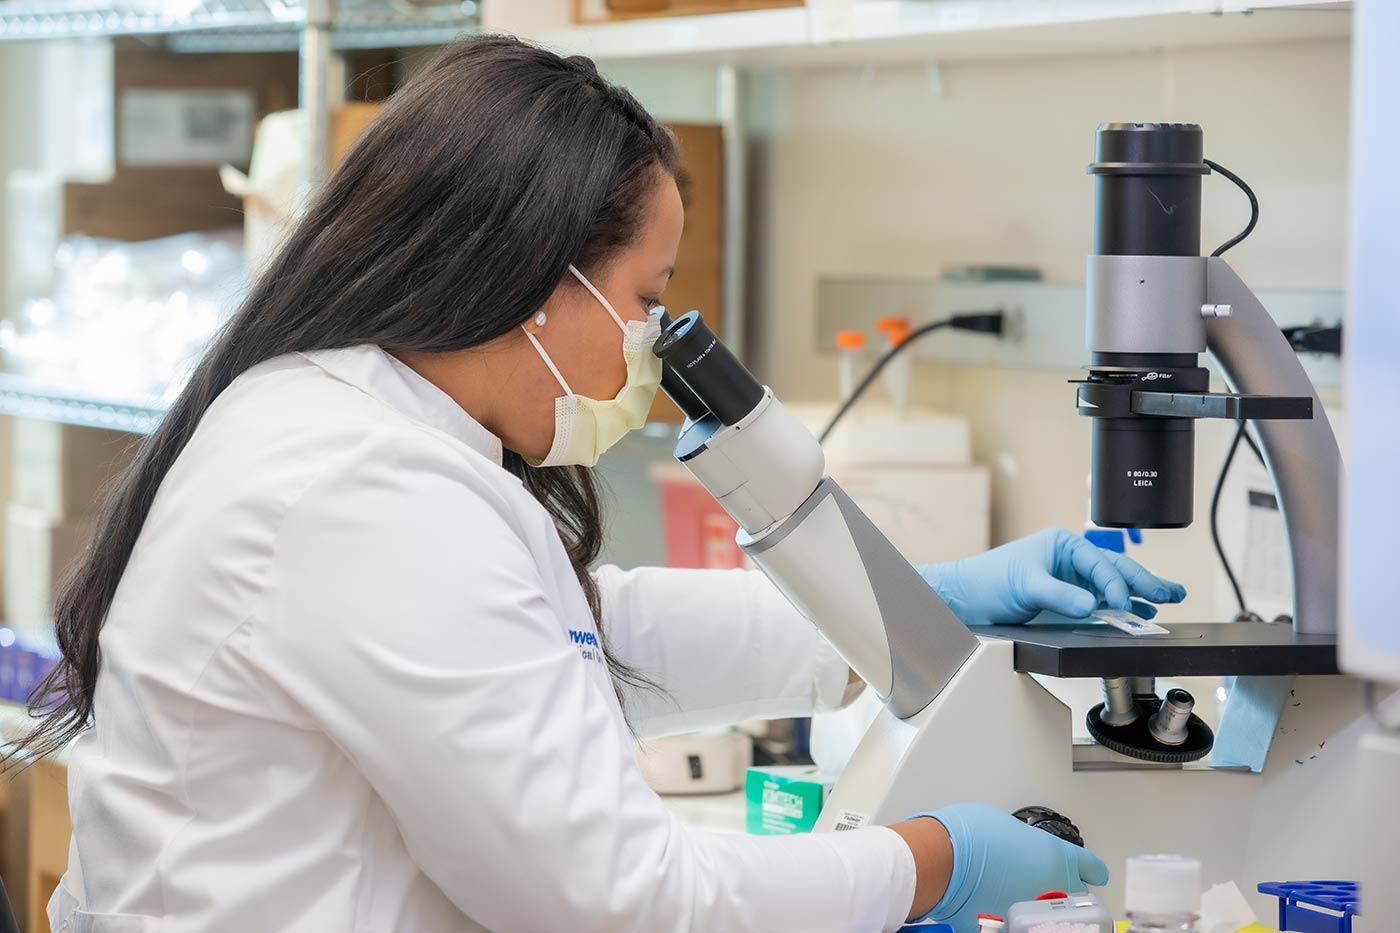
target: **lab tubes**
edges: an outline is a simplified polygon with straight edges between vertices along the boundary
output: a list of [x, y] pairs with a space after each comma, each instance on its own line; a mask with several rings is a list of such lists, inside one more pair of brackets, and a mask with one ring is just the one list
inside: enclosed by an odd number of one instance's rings
[[865, 334], [861, 331], [843, 330], [836, 334], [836, 344], [839, 356], [839, 391], [838, 402], [843, 402], [851, 397], [859, 380], [866, 342]]

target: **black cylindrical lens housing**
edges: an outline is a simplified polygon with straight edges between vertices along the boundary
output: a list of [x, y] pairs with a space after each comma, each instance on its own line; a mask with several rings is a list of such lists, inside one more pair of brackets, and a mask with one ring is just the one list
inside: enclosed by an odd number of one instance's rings
[[677, 406], [690, 421], [697, 421], [709, 414], [709, 409], [704, 403], [683, 380], [673, 367], [663, 364], [660, 388]]
[[[1100, 393], [1110, 393], [1097, 407], [1081, 407], [1081, 412], [1093, 417], [1092, 444], [1091, 520], [1106, 527], [1181, 528], [1192, 523], [1194, 502], [1194, 423], [1191, 419], [1135, 415], [1129, 410], [1132, 391], [1204, 391], [1209, 387], [1206, 371], [1196, 368], [1195, 354], [1156, 353], [1146, 346], [1141, 353], [1101, 353], [1099, 347], [1088, 348], [1095, 353], [1089, 383]], [[1203, 132], [1196, 124], [1104, 123], [1096, 132], [1095, 161], [1087, 170], [1094, 176], [1094, 254], [1122, 256], [1200, 256], [1201, 177], [1210, 171], [1203, 159]]]
[[1203, 133], [1196, 124], [1106, 123], [1097, 128], [1095, 161], [1087, 170], [1095, 176], [1094, 254], [1101, 255], [1139, 255], [1200, 256], [1201, 177], [1210, 171], [1203, 161]]
[[1102, 354], [1095, 354], [1089, 378], [1081, 391], [1081, 399], [1093, 401], [1093, 407], [1080, 410], [1092, 415], [1091, 521], [1105, 527], [1182, 528], [1191, 525], [1194, 508], [1194, 419], [1136, 415], [1131, 410], [1133, 393], [1140, 391], [1204, 392], [1209, 388], [1209, 371], [1194, 365], [1191, 354]]
[[698, 311], [690, 311], [665, 328], [653, 349], [668, 370], [677, 374], [705, 407], [725, 425], [732, 425], [740, 421], [757, 407], [764, 395], [764, 388], [711, 331]]
[[1092, 451], [1091, 520], [1102, 527], [1186, 528], [1193, 520], [1194, 425], [1190, 420], [1162, 418], [1096, 418], [1092, 427]]
[[[660, 388], [677, 406], [690, 421], [697, 421], [709, 414], [708, 407], [690, 388], [671, 365], [666, 365], [663, 360], [663, 367]], [[659, 309], [659, 320], [663, 331], [671, 326], [673, 321], [665, 307]]]

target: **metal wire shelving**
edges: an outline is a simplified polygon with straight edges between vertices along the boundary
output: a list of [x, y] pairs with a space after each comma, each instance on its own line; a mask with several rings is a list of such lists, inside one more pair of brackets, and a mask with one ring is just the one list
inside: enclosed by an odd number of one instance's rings
[[[125, 36], [157, 37], [172, 50], [186, 52], [293, 50], [299, 47], [307, 21], [315, 21], [318, 4], [291, 0], [17, 0], [0, 0], [0, 41], [80, 39]], [[441, 43], [479, 28], [479, 5], [473, 0], [434, 2], [339, 0], [329, 17], [332, 46], [338, 49], [379, 48]]]

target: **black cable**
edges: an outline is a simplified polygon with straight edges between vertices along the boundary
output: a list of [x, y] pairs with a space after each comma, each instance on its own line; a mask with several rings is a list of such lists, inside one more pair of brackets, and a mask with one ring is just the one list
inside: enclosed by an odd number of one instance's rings
[[[1245, 430], [1244, 439], [1260, 464], [1268, 467], [1260, 449], [1249, 432]], [[1242, 421], [1242, 427], [1245, 425]]]
[[835, 427], [855, 404], [888, 364], [896, 356], [906, 347], [927, 334], [951, 325], [953, 319], [949, 318], [921, 326], [911, 331], [906, 339], [886, 350], [852, 391], [824, 428], [818, 438], [819, 443], [824, 443]]
[[1239, 445], [1246, 432], [1246, 422], [1241, 421], [1227, 453], [1216, 483], [1212, 499], [1210, 514], [1210, 531], [1216, 552], [1235, 596], [1239, 609], [1239, 617], [1247, 617], [1250, 613], [1246, 606], [1242, 591], [1221, 543], [1218, 526], [1218, 508], [1229, 469]]
[[1241, 232], [1218, 247], [1211, 255], [1216, 258], [1242, 241], [1255, 229], [1259, 216], [1259, 203], [1253, 191], [1243, 179], [1221, 165], [1209, 159], [1203, 159], [1204, 163], [1214, 171], [1222, 175], [1235, 184], [1245, 193], [1249, 201], [1251, 209], [1251, 216], [1249, 222]]
[[1343, 325], [1339, 323], [1331, 326], [1324, 326], [1318, 322], [1310, 325], [1296, 326], [1287, 326], [1280, 328], [1293, 349], [1297, 352], [1307, 352], [1340, 356], [1342, 352], [1343, 332]]
[[1225, 462], [1221, 466], [1221, 473], [1215, 481], [1215, 493], [1211, 497], [1211, 540], [1215, 545], [1215, 552], [1231, 588], [1235, 593], [1235, 601], [1239, 606], [1239, 614], [1235, 616], [1235, 622], [1263, 622], [1263, 620], [1245, 604], [1245, 591], [1240, 590], [1239, 581], [1235, 576], [1235, 571], [1225, 554], [1225, 546], [1221, 544], [1221, 531], [1219, 531], [1219, 506], [1221, 506], [1221, 494], [1225, 489], [1225, 476], [1229, 476], [1229, 467], [1235, 459], [1235, 451], [1239, 450], [1240, 440], [1244, 440], [1263, 463], [1263, 457], [1254, 443], [1254, 438], [1250, 437], [1246, 422], [1240, 422], [1239, 427], [1225, 455]]
[[923, 325], [911, 331], [903, 341], [887, 349], [866, 374], [826, 425], [818, 437], [819, 443], [824, 443], [836, 426], [856, 403], [888, 364], [905, 348], [923, 336], [946, 327], [950, 327], [971, 332], [1000, 335], [1004, 327], [1004, 311], [956, 314], [948, 318]]
[[[1229, 449], [1218, 476], [1211, 504], [1210, 521], [1211, 535], [1218, 558], [1236, 597], [1239, 610], [1236, 620], [1257, 621], [1261, 618], [1247, 608], [1242, 590], [1223, 548], [1218, 532], [1218, 508], [1227, 476], [1240, 442], [1244, 440], [1261, 463], [1265, 463], [1262, 454], [1247, 430], [1247, 422], [1241, 421]], [[1242, 231], [1216, 248], [1211, 255], [1216, 258], [1242, 241], [1255, 229], [1259, 216], [1259, 202], [1249, 185], [1237, 175], [1213, 160], [1203, 159], [1206, 165], [1238, 186], [1245, 194], [1250, 204], [1251, 214], [1249, 221]]]

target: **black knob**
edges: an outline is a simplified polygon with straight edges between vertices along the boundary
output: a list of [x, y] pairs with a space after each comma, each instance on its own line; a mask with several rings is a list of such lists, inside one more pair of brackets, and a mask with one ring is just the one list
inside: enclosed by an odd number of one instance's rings
[[1012, 815], [1028, 825], [1046, 832], [1082, 848], [1085, 844], [1081, 832], [1069, 818], [1049, 808], [1041, 806], [1028, 806], [1015, 811]]

